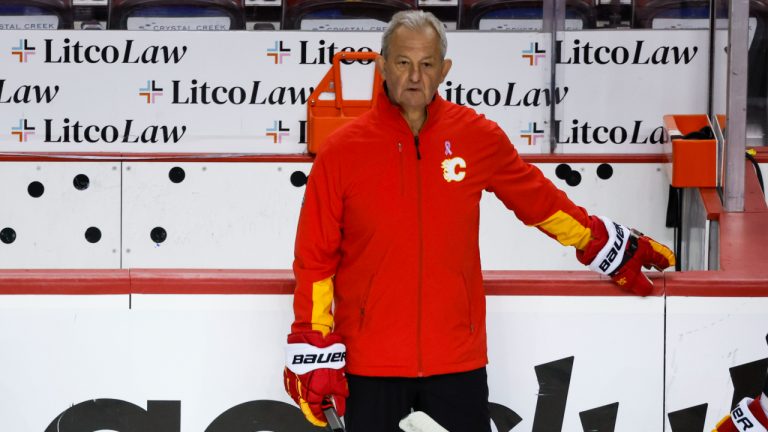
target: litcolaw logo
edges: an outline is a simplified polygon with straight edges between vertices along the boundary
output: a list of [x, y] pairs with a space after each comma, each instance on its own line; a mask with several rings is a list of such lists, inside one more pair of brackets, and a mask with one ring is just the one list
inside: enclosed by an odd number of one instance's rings
[[574, 39], [573, 42], [564, 47], [563, 41], [557, 41], [555, 51], [557, 64], [565, 64], [586, 65], [597, 64], [601, 65], [610, 64], [625, 65], [623, 64], [642, 65], [690, 64], [698, 52], [698, 46], [666, 46], [646, 47], [646, 41], [636, 40], [634, 45], [618, 46], [594, 45], [588, 41], [584, 43], [578, 39]]
[[445, 100], [461, 105], [477, 106], [481, 105], [492, 106], [521, 106], [528, 107], [549, 106], [553, 103], [560, 104], [568, 94], [570, 87], [555, 87], [553, 92], [548, 88], [541, 88], [519, 89], [516, 82], [508, 82], [506, 88], [486, 88], [468, 87], [461, 83], [456, 83], [452, 81], [445, 81]]
[[253, 81], [247, 86], [225, 86], [213, 84], [206, 81], [200, 81], [193, 79], [188, 83], [173, 79], [171, 90], [171, 104], [196, 105], [206, 105], [210, 104], [219, 105], [229, 104], [238, 105], [246, 104], [251, 105], [304, 105], [314, 89], [313, 87], [296, 87], [290, 86], [262, 87], [262, 81]]
[[135, 41], [130, 39], [113, 44], [99, 45], [87, 44], [68, 38], [62, 40], [56, 39], [45, 39], [45, 63], [60, 64], [95, 64], [99, 63], [114, 64], [179, 64], [188, 51], [187, 46], [154, 45], [144, 46], [135, 46]]
[[40, 104], [44, 103], [47, 104], [52, 102], [56, 97], [60, 89], [59, 85], [47, 86], [24, 84], [20, 85], [11, 83], [7, 83], [5, 79], [0, 79], [0, 104], [26, 104], [35, 103]]
[[[315, 41], [310, 41], [304, 40], [300, 41], [299, 58], [299, 64], [304, 65], [327, 64], [331, 64], [334, 56], [338, 52], [350, 52], [354, 51], [361, 52], [374, 52], [370, 47], [352, 47], [348, 46], [338, 47], [334, 41], [329, 44], [324, 40], [320, 39], [315, 46]], [[372, 60], [356, 60], [360, 65], [366, 65], [372, 62]], [[356, 61], [342, 60], [342, 63], [349, 65]]]
[[571, 122], [571, 126], [567, 129], [561, 120], [555, 120], [555, 126], [559, 133], [558, 144], [663, 144], [663, 127], [659, 126], [653, 129], [648, 136], [644, 136], [643, 120], [635, 120], [631, 127], [627, 127], [619, 125], [613, 126], [592, 124], [588, 121], [583, 122], [574, 118]]
[[290, 128], [283, 127], [283, 123], [280, 119], [280, 121], [274, 121], [272, 127], [266, 129], [266, 136], [272, 137], [273, 143], [278, 144], [282, 143], [282, 138], [290, 136]]
[[30, 135], [34, 135], [35, 127], [30, 126], [27, 119], [19, 119], [18, 125], [11, 128], [12, 132], [10, 133], [18, 137], [18, 142], [27, 142]]
[[178, 143], [183, 137], [187, 129], [186, 125], [176, 126], [158, 125], [136, 126], [133, 119], [125, 119], [122, 124], [108, 124], [104, 125], [88, 124], [79, 120], [73, 121], [65, 117], [61, 123], [51, 119], [44, 119], [45, 138], [43, 142], [50, 143], [143, 143]]
[[148, 80], [145, 87], [139, 88], [139, 95], [146, 98], [146, 104], [155, 104], [156, 100], [156, 97], [163, 95], [163, 88], [158, 87], [155, 80]]
[[536, 122], [529, 122], [527, 128], [520, 131], [521, 132], [520, 137], [526, 140], [528, 145], [537, 145], [539, 140], [544, 138], [544, 130], [539, 128]]
[[275, 64], [283, 64], [284, 57], [290, 56], [291, 49], [285, 47], [283, 41], [275, 41], [274, 47], [267, 49], [267, 56], [273, 58]]
[[545, 59], [546, 55], [546, 51], [540, 47], [538, 42], [533, 42], [529, 44], [529, 48], [522, 51], [522, 58], [528, 60], [530, 66], [536, 66], [539, 64], [539, 60]]
[[22, 63], [27, 63], [29, 56], [34, 55], [36, 48], [29, 45], [28, 39], [20, 39], [18, 46], [13, 46], [11, 49], [11, 54], [18, 56], [19, 62]]

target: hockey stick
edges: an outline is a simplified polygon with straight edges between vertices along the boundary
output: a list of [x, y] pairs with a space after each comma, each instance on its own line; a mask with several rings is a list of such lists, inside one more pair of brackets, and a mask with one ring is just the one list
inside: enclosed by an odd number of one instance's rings
[[[416, 411], [403, 418], [399, 423], [399, 427], [405, 432], [449, 432], [441, 426], [434, 420], [422, 411]], [[327, 420], [329, 429], [334, 432], [345, 432], [344, 426], [335, 409], [332, 404], [323, 410]]]
[[328, 426], [332, 432], [345, 432], [344, 425], [339, 417], [333, 404], [328, 401], [328, 406], [323, 408], [323, 412], [325, 415], [328, 422]]
[[448, 430], [439, 425], [439, 424], [425, 413], [420, 411], [414, 411], [399, 422], [399, 427], [406, 432], [448, 432]]

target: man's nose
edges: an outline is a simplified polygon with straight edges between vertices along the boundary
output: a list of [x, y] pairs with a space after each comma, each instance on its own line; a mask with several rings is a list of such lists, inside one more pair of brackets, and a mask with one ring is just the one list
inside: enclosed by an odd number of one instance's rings
[[415, 65], [410, 68], [408, 77], [411, 82], [419, 82], [421, 77], [421, 71], [419, 65]]

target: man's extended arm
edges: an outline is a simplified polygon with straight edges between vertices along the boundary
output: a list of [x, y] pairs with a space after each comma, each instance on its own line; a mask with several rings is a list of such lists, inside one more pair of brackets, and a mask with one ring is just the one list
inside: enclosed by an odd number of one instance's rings
[[294, 311], [295, 317], [287, 342], [284, 380], [286, 391], [299, 406], [308, 420], [316, 426], [324, 426], [328, 423], [322, 410], [333, 400], [340, 415], [344, 414], [348, 390], [344, 373], [346, 350], [341, 338], [333, 332], [334, 323], [332, 310], [334, 294], [334, 275], [339, 261], [340, 229], [342, 212], [341, 192], [329, 172], [329, 164], [319, 155], [313, 167], [307, 186], [299, 220], [295, 248], [294, 272], [296, 280], [294, 296]]
[[523, 161], [505, 135], [500, 131], [497, 160], [501, 162], [490, 181], [488, 190], [495, 193], [509, 209], [514, 211], [519, 219], [528, 225], [535, 227], [564, 245], [576, 247], [578, 260], [594, 271], [608, 275], [621, 287], [639, 295], [649, 295], [653, 285], [641, 271], [641, 267], [663, 269], [675, 265], [675, 257], [670, 249], [648, 237], [604, 217], [589, 215], [585, 209], [576, 205], [534, 166]]

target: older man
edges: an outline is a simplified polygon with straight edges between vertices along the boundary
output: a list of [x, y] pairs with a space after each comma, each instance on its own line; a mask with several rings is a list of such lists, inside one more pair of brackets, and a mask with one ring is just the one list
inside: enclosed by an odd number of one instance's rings
[[617, 283], [643, 296], [653, 287], [639, 269], [644, 265], [662, 269], [674, 264], [674, 255], [667, 247], [607, 219], [590, 215], [574, 204], [536, 168], [524, 162], [499, 126], [471, 109], [446, 102], [435, 91], [451, 69], [444, 27], [430, 12], [410, 11], [396, 13], [382, 37], [382, 52], [376, 63], [385, 83], [372, 110], [334, 133], [316, 158], [307, 188], [297, 233], [294, 268], [297, 283], [294, 300], [295, 319], [288, 340], [285, 387], [312, 424], [325, 425], [322, 407], [333, 400], [351, 432], [391, 432], [399, 430], [396, 423], [413, 409], [424, 411], [451, 432], [490, 432], [488, 402], [485, 303], [478, 242], [480, 197], [484, 189], [494, 193], [518, 218], [565, 245], [576, 247], [578, 259], [597, 271], [610, 275]]

